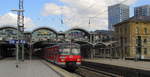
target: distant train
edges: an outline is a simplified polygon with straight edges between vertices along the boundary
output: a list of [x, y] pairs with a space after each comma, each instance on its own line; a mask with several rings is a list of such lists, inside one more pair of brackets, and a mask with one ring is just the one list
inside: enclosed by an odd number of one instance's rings
[[68, 69], [73, 71], [78, 68], [78, 66], [82, 65], [81, 64], [81, 60], [80, 49], [80, 45], [75, 43], [59, 43], [59, 44], [51, 46], [46, 46], [48, 47], [43, 48], [42, 53], [42, 57], [47, 60], [58, 65], [62, 67], [64, 67]]

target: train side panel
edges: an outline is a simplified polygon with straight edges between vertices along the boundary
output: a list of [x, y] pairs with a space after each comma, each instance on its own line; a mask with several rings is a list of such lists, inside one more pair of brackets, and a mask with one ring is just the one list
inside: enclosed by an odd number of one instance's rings
[[[77, 67], [81, 65], [81, 58], [80, 54], [72, 55], [71, 53], [67, 54], [61, 54], [62, 51], [63, 53], [63, 48], [61, 48], [61, 45], [57, 45], [55, 46], [44, 48], [43, 54], [43, 58], [44, 58], [49, 61], [58, 65], [62, 67], [66, 67], [66, 68], [75, 70]], [[79, 52], [81, 51], [76, 51]]]

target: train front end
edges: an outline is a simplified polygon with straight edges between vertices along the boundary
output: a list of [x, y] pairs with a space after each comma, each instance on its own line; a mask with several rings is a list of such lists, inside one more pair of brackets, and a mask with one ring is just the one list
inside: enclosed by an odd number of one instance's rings
[[58, 62], [61, 64], [59, 65], [66, 66], [64, 67], [70, 70], [74, 70], [78, 68], [79, 65], [80, 67], [81, 63], [81, 59], [80, 50], [80, 46], [76, 44], [71, 44], [67, 45], [62, 46], [61, 50], [60, 48], [60, 54], [58, 59], [60, 60]]

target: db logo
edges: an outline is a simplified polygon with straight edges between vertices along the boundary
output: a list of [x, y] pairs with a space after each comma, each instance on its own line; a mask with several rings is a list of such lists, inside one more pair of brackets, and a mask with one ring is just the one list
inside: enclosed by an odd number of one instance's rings
[[70, 56], [70, 58], [73, 58], [73, 56]]

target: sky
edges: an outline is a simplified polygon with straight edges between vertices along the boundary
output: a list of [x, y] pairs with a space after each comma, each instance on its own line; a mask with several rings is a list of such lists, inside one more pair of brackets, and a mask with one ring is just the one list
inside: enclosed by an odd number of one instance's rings
[[[130, 17], [134, 15], [133, 13], [134, 7], [140, 6], [143, 5], [150, 4], [150, 0], [24, 0], [24, 5], [25, 13], [24, 11], [25, 19], [25, 30], [30, 31], [34, 30], [36, 28], [43, 27], [47, 27], [52, 28], [57, 31], [64, 31], [73, 28], [82, 28], [90, 31], [91, 30], [107, 30], [108, 28], [108, 14], [107, 7], [118, 3], [122, 3], [130, 6]], [[17, 17], [16, 12], [13, 12], [10, 10], [14, 9], [18, 9], [18, 0], [0, 0], [0, 26], [8, 25], [12, 25], [16, 26]], [[90, 19], [90, 23], [89, 25], [89, 21]]]

